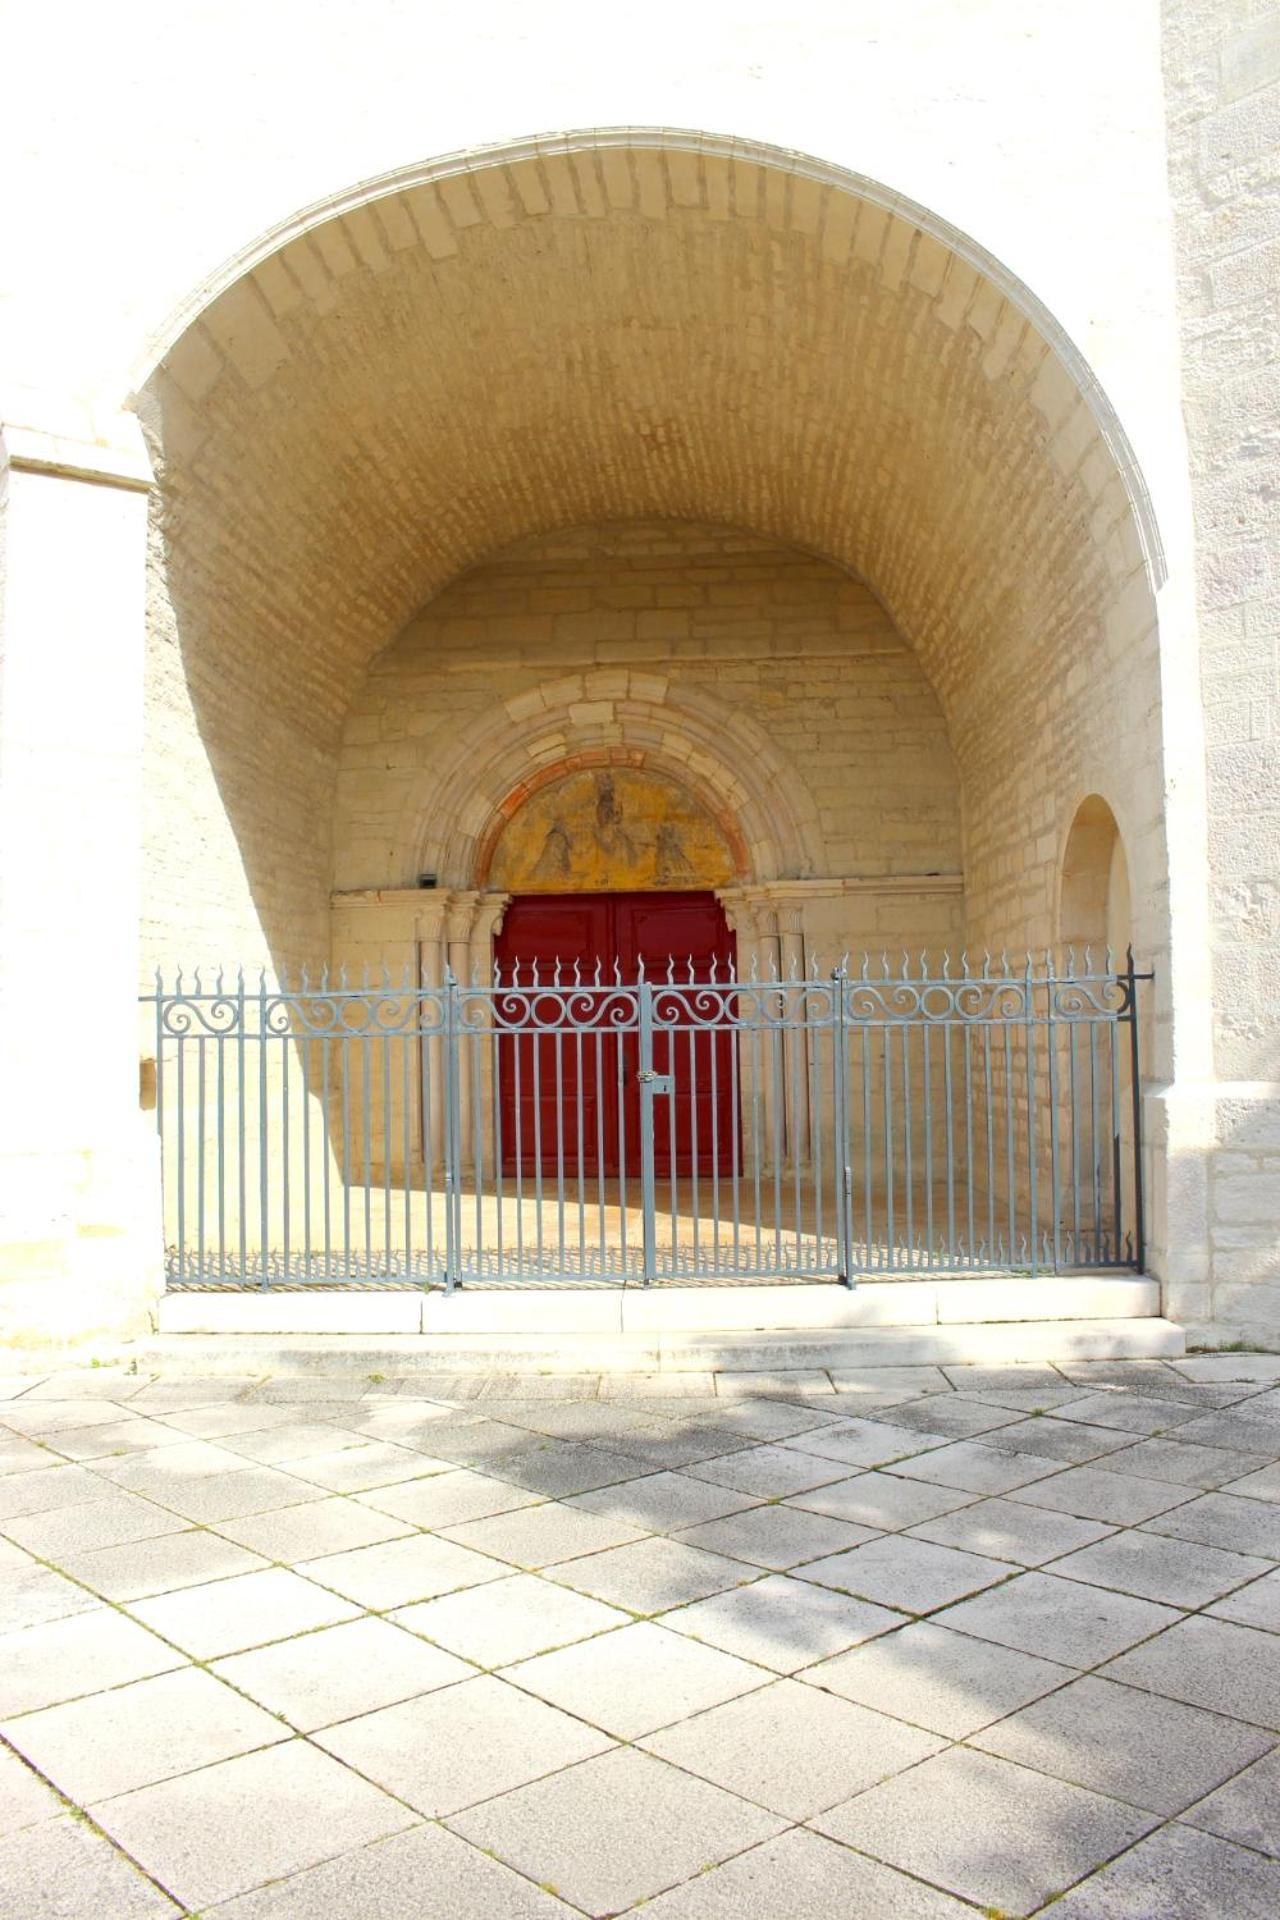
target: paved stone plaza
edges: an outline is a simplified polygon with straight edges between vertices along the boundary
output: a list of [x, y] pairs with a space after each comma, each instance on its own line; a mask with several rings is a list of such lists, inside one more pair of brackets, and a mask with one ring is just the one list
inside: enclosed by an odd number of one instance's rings
[[1273, 1920], [1280, 1902], [1280, 1358], [1224, 1354], [1173, 1362], [1095, 1362], [1051, 1368], [907, 1367], [843, 1374], [542, 1378], [332, 1374], [260, 1380], [90, 1368], [0, 1383], [0, 1920], [321, 1920], [537, 1920], [644, 1910], [647, 1920], [929, 1920], [1053, 1911], [1056, 1920]]

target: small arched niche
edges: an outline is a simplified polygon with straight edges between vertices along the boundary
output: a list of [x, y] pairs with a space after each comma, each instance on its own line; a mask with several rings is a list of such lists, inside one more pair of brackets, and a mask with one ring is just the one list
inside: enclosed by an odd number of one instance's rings
[[1058, 909], [1058, 944], [1080, 956], [1087, 947], [1099, 960], [1108, 947], [1120, 961], [1132, 942], [1132, 916], [1128, 866], [1118, 823], [1107, 801], [1095, 793], [1084, 800], [1077, 810], [1065, 844], [1061, 870]]

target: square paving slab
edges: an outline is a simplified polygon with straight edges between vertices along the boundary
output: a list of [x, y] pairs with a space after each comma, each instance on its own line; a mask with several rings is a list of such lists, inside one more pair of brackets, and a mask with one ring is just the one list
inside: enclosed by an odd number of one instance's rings
[[1280, 1634], [1280, 1570], [1274, 1570], [1248, 1585], [1240, 1587], [1207, 1610], [1213, 1616]]
[[597, 1512], [589, 1512], [552, 1501], [534, 1507], [466, 1522], [447, 1528], [445, 1538], [523, 1568], [536, 1569], [645, 1538], [645, 1530]]
[[328, 1590], [286, 1569], [274, 1567], [130, 1603], [133, 1616], [197, 1659], [207, 1660], [353, 1618], [357, 1609]]
[[65, 1816], [0, 1841], [0, 1920], [78, 1920], [78, 1916], [102, 1916], [102, 1920], [174, 1920], [182, 1911], [111, 1843], [82, 1822]]
[[17, 1715], [174, 1669], [185, 1664], [184, 1655], [113, 1609], [99, 1608], [0, 1637], [0, 1717]]
[[785, 1822], [765, 1810], [636, 1750], [618, 1750], [486, 1803], [449, 1823], [460, 1833], [591, 1916], [612, 1915], [679, 1883], [779, 1831]]
[[781, 1673], [791, 1673], [905, 1623], [903, 1615], [844, 1593], [783, 1575], [773, 1575], [660, 1615], [661, 1625]]
[[987, 1499], [912, 1526], [909, 1536], [1007, 1562], [1034, 1568], [1105, 1537], [1112, 1529], [1102, 1524], [996, 1497]]
[[346, 1722], [316, 1735], [318, 1744], [431, 1819], [507, 1792], [532, 1780], [604, 1751], [614, 1743], [607, 1736], [495, 1677], [481, 1676]]
[[1028, 1504], [1116, 1525], [1133, 1525], [1185, 1503], [1192, 1497], [1188, 1489], [1163, 1481], [1134, 1475], [1104, 1472], [1098, 1464], [1075, 1467], [1038, 1483], [1025, 1485], [1016, 1490], [1018, 1499]]
[[740, 1920], [749, 1915], [766, 1920], [816, 1920], [817, 1915], [862, 1920], [973, 1920], [973, 1909], [932, 1888], [803, 1829], [794, 1829], [776, 1839], [754, 1847], [641, 1908], [645, 1920]]
[[1112, 1661], [1104, 1670], [1107, 1677], [1280, 1732], [1280, 1637], [1202, 1615], [1184, 1619], [1154, 1641]]
[[642, 1741], [643, 1748], [751, 1801], [796, 1821], [804, 1820], [937, 1752], [943, 1743], [926, 1732], [827, 1693], [819, 1693], [791, 1679], [779, 1679], [762, 1690], [699, 1714]]
[[519, 1875], [439, 1826], [422, 1826], [363, 1847], [216, 1907], [209, 1920], [472, 1920], [571, 1920], [572, 1910]]
[[212, 1672], [304, 1733], [473, 1676], [474, 1667], [385, 1620], [366, 1617], [215, 1662]]
[[837, 1553], [876, 1537], [872, 1529], [781, 1504], [769, 1504], [687, 1529], [678, 1536], [682, 1542], [776, 1571], [784, 1571], [801, 1563]]
[[385, 1611], [507, 1575], [510, 1565], [451, 1541], [416, 1533], [400, 1539], [300, 1563], [298, 1572], [367, 1609]]
[[1041, 1573], [1028, 1572], [992, 1592], [961, 1602], [939, 1617], [939, 1624], [1079, 1668], [1090, 1668], [1183, 1618], [1171, 1608]]
[[1020, 1916], [1029, 1914], [1138, 1837], [1153, 1824], [1151, 1817], [1098, 1795], [976, 1752], [955, 1748], [817, 1818], [819, 1830], [989, 1910]]
[[974, 1736], [975, 1744], [990, 1752], [1156, 1813], [1175, 1814], [1271, 1749], [1269, 1736], [1222, 1717], [1089, 1675]]
[[756, 1570], [740, 1562], [681, 1542], [656, 1537], [561, 1564], [552, 1570], [552, 1577], [606, 1603], [639, 1614], [653, 1614], [754, 1578]]
[[105, 1599], [121, 1603], [265, 1568], [265, 1559], [206, 1530], [189, 1530], [71, 1556], [63, 1564], [68, 1574]]
[[529, 1574], [513, 1574], [506, 1578], [401, 1609], [393, 1617], [399, 1624], [483, 1668], [501, 1668], [629, 1623], [631, 1615], [551, 1581]]
[[951, 1738], [963, 1738], [1073, 1679], [1072, 1669], [1012, 1649], [980, 1643], [929, 1622], [917, 1622], [805, 1670], [802, 1680], [847, 1699]]
[[979, 1497], [960, 1489], [936, 1487], [883, 1472], [871, 1471], [790, 1497], [788, 1504], [879, 1530], [890, 1531], [902, 1530], [973, 1503]]
[[697, 1479], [686, 1473], [665, 1470], [641, 1478], [572, 1497], [566, 1504], [649, 1531], [668, 1532], [743, 1511], [759, 1503], [757, 1497]]
[[1018, 1570], [1011, 1565], [898, 1534], [881, 1536], [860, 1547], [808, 1564], [798, 1570], [798, 1577], [839, 1589], [906, 1613], [926, 1613], [1001, 1581]]
[[1280, 1907], [1280, 1865], [1213, 1836], [1171, 1825], [1123, 1855], [1052, 1908], [1053, 1920], [1273, 1920]]
[[1054, 1561], [1053, 1573], [1188, 1609], [1204, 1606], [1268, 1571], [1268, 1561], [1191, 1543], [1129, 1532], [1117, 1535]]
[[1270, 1855], [1280, 1855], [1280, 1748], [1272, 1748], [1269, 1753], [1182, 1814], [1183, 1821]]
[[308, 1744], [296, 1740], [277, 1753], [248, 1755], [107, 1800], [91, 1809], [94, 1818], [133, 1858], [191, 1909], [206, 1908], [244, 1890], [410, 1826], [414, 1818], [406, 1808]]
[[630, 1740], [769, 1682], [770, 1676], [760, 1668], [684, 1636], [673, 1635], [657, 1624], [642, 1621], [505, 1669], [504, 1678], [617, 1738]]
[[279, 1742], [288, 1736], [286, 1727], [205, 1672], [190, 1667], [3, 1722], [3, 1736], [69, 1798], [81, 1804], [216, 1763], [228, 1757]]

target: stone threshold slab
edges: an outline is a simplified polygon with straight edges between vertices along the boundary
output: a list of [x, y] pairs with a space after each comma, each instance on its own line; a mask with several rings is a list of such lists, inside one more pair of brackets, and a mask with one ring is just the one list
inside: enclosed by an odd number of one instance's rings
[[449, 1340], [472, 1335], [647, 1337], [662, 1343], [670, 1337], [755, 1332], [771, 1334], [1072, 1321], [1147, 1319], [1160, 1313], [1159, 1283], [1139, 1277], [973, 1278], [969, 1279], [838, 1285], [618, 1288], [462, 1287], [453, 1294], [365, 1289], [194, 1291], [168, 1292], [158, 1304], [158, 1327], [162, 1333], [356, 1333], [421, 1334]]

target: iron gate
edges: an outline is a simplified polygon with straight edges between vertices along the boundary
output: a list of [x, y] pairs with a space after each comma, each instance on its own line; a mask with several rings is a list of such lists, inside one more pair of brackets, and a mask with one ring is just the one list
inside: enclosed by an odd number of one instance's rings
[[860, 1275], [1143, 1267], [1143, 1220], [1138, 993], [1143, 981], [1130, 954], [1123, 968], [1046, 956], [1023, 967], [862, 969], [788, 978], [685, 977], [589, 979], [527, 968], [487, 983], [381, 981], [158, 978], [151, 996], [170, 1285], [364, 1283], [456, 1286], [464, 1281], [627, 1283], [856, 1278]]

